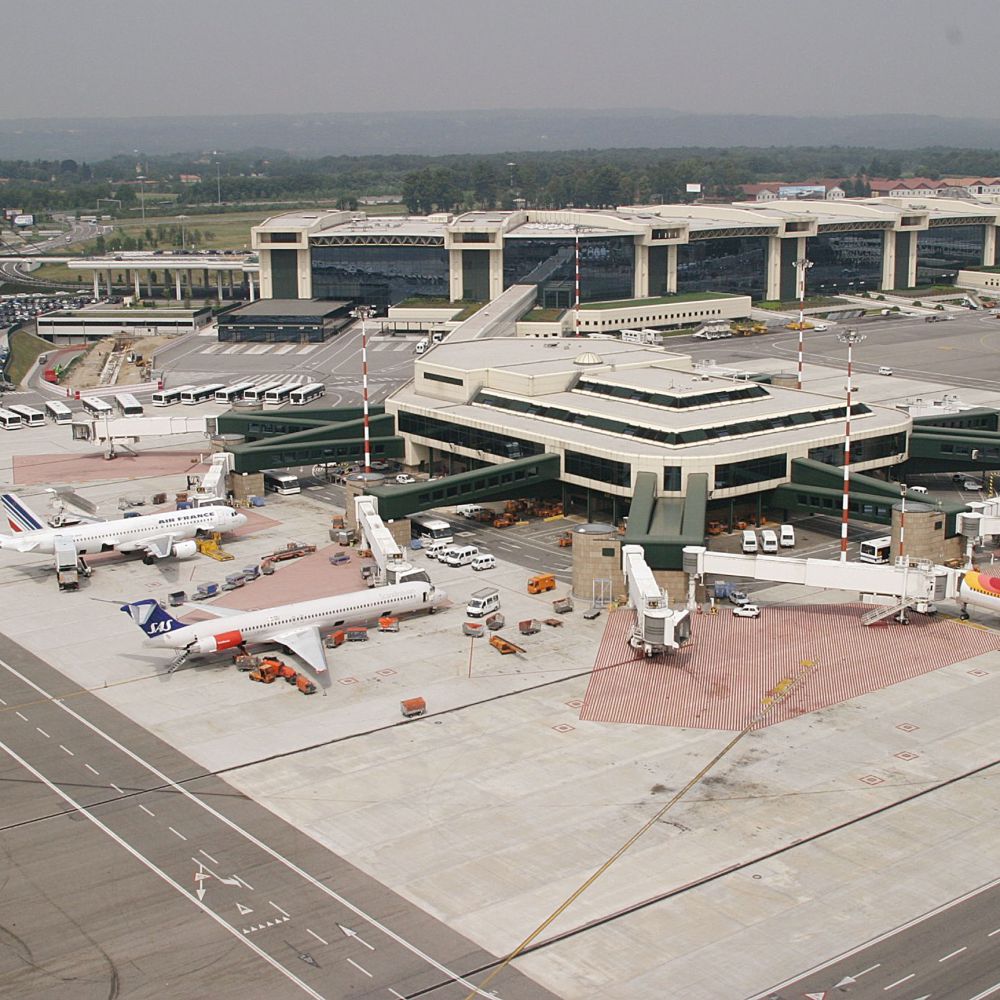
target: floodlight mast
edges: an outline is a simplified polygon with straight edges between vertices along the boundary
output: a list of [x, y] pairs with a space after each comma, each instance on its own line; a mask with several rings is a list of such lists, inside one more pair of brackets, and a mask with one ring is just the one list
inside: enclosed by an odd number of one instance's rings
[[851, 447], [851, 415], [853, 386], [852, 377], [853, 347], [866, 339], [865, 334], [860, 334], [854, 329], [850, 329], [838, 336], [838, 340], [847, 345], [847, 372], [844, 451], [841, 540], [840, 561], [847, 562], [849, 513]]
[[364, 443], [364, 471], [366, 476], [371, 474], [371, 451], [369, 421], [368, 373], [367, 354], [367, 319], [371, 315], [372, 307], [367, 305], [358, 305], [354, 311], [354, 315], [362, 320], [362, 348], [361, 352], [362, 364], [363, 425]]
[[798, 324], [798, 362], [797, 387], [800, 391], [803, 386], [803, 351], [805, 283], [806, 271], [813, 266], [813, 262], [801, 256], [794, 263], [797, 273], [797, 288], [799, 301]]

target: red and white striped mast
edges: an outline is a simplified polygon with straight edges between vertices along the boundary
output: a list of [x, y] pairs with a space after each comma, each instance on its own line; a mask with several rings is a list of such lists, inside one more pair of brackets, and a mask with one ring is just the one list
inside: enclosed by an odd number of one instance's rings
[[371, 453], [369, 419], [368, 375], [367, 352], [367, 320], [371, 310], [371, 306], [358, 306], [356, 312], [362, 322], [362, 347], [361, 351], [362, 365], [363, 424], [364, 446], [364, 471], [366, 476], [371, 474]]
[[844, 333], [837, 336], [839, 340], [847, 345], [847, 372], [844, 453], [841, 539], [840, 562], [847, 562], [849, 509], [851, 451], [851, 438], [852, 378], [853, 347], [867, 338], [852, 328]]
[[581, 337], [580, 321], [580, 245], [579, 228], [574, 226], [575, 244], [575, 302], [574, 306], [575, 312], [575, 337]]
[[794, 262], [797, 272], [797, 278], [799, 305], [798, 320], [798, 364], [797, 389], [801, 390], [803, 386], [803, 354], [804, 320], [805, 278], [806, 271], [814, 264], [803, 256]]

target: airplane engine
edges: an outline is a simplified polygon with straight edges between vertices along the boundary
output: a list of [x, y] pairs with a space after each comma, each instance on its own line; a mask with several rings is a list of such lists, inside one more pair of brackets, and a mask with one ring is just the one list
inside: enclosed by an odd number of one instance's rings
[[195, 643], [195, 651], [201, 654], [209, 654], [234, 648], [242, 645], [244, 641], [241, 632], [237, 630], [201, 638]]
[[186, 559], [194, 557], [197, 553], [197, 546], [195, 541], [191, 540], [187, 540], [174, 543], [172, 550], [172, 555], [178, 559]]

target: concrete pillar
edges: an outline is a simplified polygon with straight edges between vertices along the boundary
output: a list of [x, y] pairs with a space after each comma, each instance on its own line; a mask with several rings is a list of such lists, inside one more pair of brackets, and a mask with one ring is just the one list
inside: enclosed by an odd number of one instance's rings
[[193, 274], [193, 270], [189, 268], [187, 271], [187, 279], [188, 297], [192, 298], [194, 297]]
[[907, 268], [907, 287], [915, 287], [917, 278], [918, 246], [919, 241], [918, 234], [912, 233], [909, 242]]
[[112, 296], [113, 292], [112, 273], [111, 269], [106, 269], [105, 275], [107, 294], [109, 298]]
[[985, 266], [995, 266], [996, 260], [997, 230], [997, 226], [987, 224], [984, 228], [984, 235], [982, 259], [981, 263]]
[[176, 300], [180, 301], [182, 300], [181, 285], [181, 273], [179, 269], [174, 271], [175, 282]]
[[894, 231], [890, 229], [883, 233], [883, 248], [881, 281], [879, 286], [880, 290], [891, 290], [895, 285], [896, 241]]
[[502, 249], [492, 249], [488, 251], [489, 255], [489, 272], [490, 278], [489, 282], [490, 294], [491, 299], [499, 296], [503, 291], [503, 254]]
[[771, 236], [767, 238], [766, 260], [765, 264], [766, 272], [766, 288], [765, 299], [774, 301], [781, 300], [781, 246], [782, 242], [780, 238]]
[[449, 248], [449, 297], [451, 301], [457, 301], [462, 299], [463, 293], [463, 279], [462, 250], [459, 248]]
[[139, 273], [138, 269], [132, 271], [134, 290], [136, 300], [141, 299], [141, 293]]
[[217, 285], [218, 299], [221, 304], [223, 299], [222, 276], [222, 271], [218, 269], [216, 273], [217, 281]]
[[246, 275], [249, 288], [249, 301], [255, 301], [255, 293], [253, 273], [249, 271]]
[[649, 247], [637, 242], [634, 248], [634, 269], [633, 298], [645, 298], [649, 296]]
[[677, 294], [677, 273], [678, 245], [672, 244], [667, 246], [666, 265], [667, 269], [666, 278], [666, 288], [667, 294]]
[[147, 271], [147, 294], [148, 298], [152, 300], [153, 296], [152, 271]]
[[93, 298], [97, 299], [100, 297], [99, 280], [99, 273], [96, 269], [92, 272], [93, 278]]

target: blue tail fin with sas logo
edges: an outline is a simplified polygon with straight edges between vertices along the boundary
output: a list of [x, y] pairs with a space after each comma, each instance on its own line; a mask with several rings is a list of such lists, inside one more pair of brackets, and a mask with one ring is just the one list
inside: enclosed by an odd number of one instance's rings
[[185, 627], [184, 623], [180, 622], [163, 610], [158, 601], [150, 598], [123, 605], [119, 609], [129, 615], [132, 619], [143, 631], [150, 638], [172, 632]]

